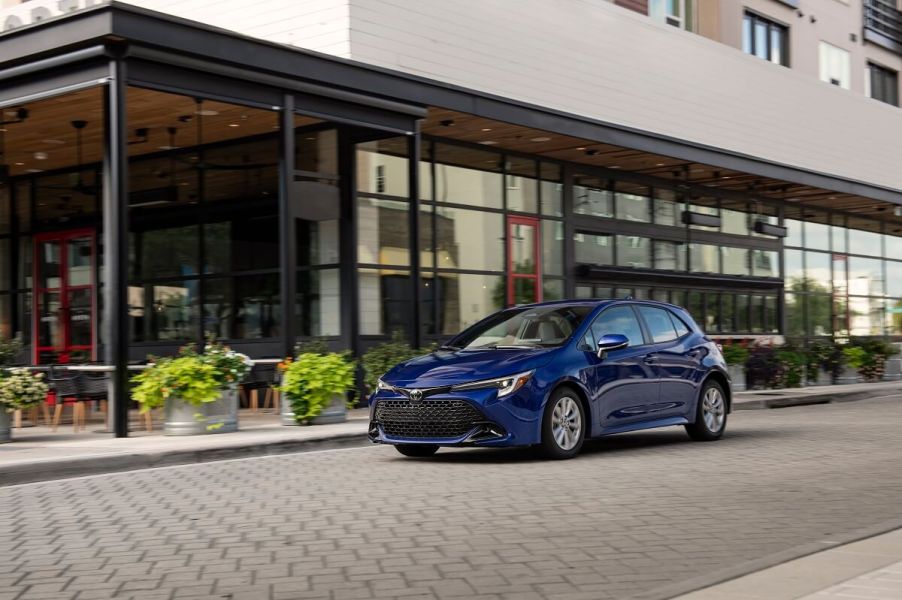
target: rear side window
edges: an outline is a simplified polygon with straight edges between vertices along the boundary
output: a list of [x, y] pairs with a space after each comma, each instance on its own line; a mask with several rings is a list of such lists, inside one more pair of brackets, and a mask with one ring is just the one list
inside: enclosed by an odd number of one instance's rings
[[639, 306], [638, 309], [642, 316], [652, 338], [653, 343], [662, 343], [672, 341], [679, 337], [670, 316], [669, 312], [664, 309], [648, 306]]
[[640, 346], [644, 344], [644, 340], [641, 327], [635, 313], [630, 306], [616, 306], [606, 310], [592, 322], [591, 332], [597, 342], [603, 335], [612, 334], [620, 334], [626, 336], [629, 341], [629, 346]]
[[686, 324], [684, 323], [682, 319], [672, 313], [669, 313], [672, 321], [677, 333], [678, 337], [682, 337], [690, 332], [690, 330]]

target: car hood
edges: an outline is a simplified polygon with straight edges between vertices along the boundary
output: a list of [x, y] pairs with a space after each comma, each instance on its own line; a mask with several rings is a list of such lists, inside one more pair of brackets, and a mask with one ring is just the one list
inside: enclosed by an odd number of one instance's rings
[[438, 387], [506, 376], [538, 368], [548, 363], [559, 348], [540, 349], [437, 351], [425, 356], [418, 357], [397, 365], [384, 376], [383, 380], [392, 385], [403, 387]]

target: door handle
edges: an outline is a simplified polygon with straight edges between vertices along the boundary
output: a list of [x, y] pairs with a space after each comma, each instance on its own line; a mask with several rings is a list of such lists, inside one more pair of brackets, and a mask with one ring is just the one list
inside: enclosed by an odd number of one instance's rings
[[694, 349], [687, 352], [687, 356], [691, 358], [697, 358], [702, 354], [702, 350], [700, 349]]
[[644, 356], [643, 362], [646, 364], [653, 364], [657, 363], [658, 359], [656, 355], [651, 354]]

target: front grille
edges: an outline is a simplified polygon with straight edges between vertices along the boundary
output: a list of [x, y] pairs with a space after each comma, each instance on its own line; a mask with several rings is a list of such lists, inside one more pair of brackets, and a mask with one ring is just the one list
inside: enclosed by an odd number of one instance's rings
[[470, 403], [460, 400], [427, 400], [419, 402], [411, 402], [407, 400], [378, 400], [375, 412], [375, 420], [381, 424], [384, 431], [388, 436], [407, 438], [455, 438], [465, 435], [479, 422], [484, 422], [485, 418]]

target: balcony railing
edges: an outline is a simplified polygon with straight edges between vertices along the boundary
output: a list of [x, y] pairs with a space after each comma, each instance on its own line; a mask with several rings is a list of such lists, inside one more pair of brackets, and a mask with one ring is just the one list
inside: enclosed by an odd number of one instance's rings
[[863, 0], [864, 39], [882, 46], [897, 53], [902, 55], [902, 11], [897, 10], [895, 0]]

